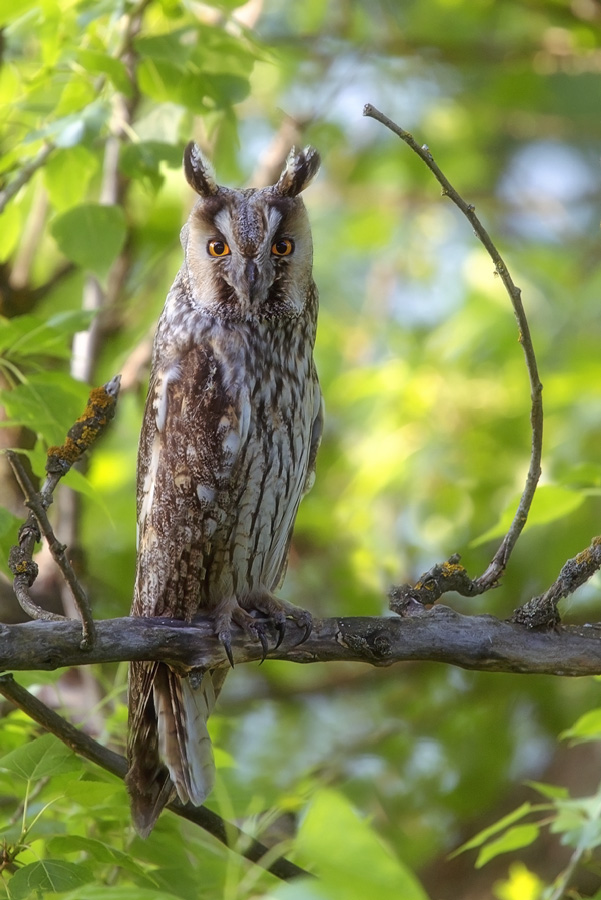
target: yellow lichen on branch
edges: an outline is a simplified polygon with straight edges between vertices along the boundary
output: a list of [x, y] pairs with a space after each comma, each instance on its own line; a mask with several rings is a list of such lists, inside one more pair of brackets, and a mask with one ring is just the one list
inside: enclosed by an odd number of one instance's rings
[[71, 467], [90, 447], [112, 418], [114, 414], [119, 387], [120, 375], [116, 377], [103, 386], [94, 388], [90, 392], [89, 397], [84, 411], [69, 430], [63, 445], [49, 447], [47, 453], [46, 470], [48, 474], [57, 474], [64, 475]]

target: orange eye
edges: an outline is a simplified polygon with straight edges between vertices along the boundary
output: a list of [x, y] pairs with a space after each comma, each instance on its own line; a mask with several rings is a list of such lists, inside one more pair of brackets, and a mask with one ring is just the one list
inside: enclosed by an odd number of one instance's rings
[[271, 250], [273, 255], [280, 257], [288, 256], [294, 251], [294, 244], [292, 240], [286, 238], [282, 238], [273, 244]]
[[231, 254], [231, 252], [228, 244], [221, 240], [216, 239], [210, 241], [208, 245], [208, 252], [210, 256], [217, 258], [224, 257]]

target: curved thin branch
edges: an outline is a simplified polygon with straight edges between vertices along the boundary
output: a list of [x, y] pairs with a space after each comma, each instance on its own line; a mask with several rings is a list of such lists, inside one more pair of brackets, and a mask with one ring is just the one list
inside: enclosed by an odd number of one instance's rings
[[473, 581], [473, 594], [482, 593], [497, 584], [505, 569], [514, 546], [526, 522], [541, 472], [543, 421], [542, 388], [528, 322], [521, 299], [521, 291], [515, 284], [503, 259], [475, 212], [474, 206], [465, 202], [435, 162], [428, 147], [419, 145], [411, 135], [370, 104], [364, 106], [364, 115], [381, 123], [405, 142], [422, 160], [434, 175], [442, 188], [443, 195], [448, 196], [467, 218], [494, 263], [496, 272], [502, 280], [511, 301], [519, 330], [519, 339], [524, 352], [531, 390], [531, 457], [525, 485], [518, 507], [511, 525], [485, 572]]
[[[268, 651], [267, 658], [299, 663], [343, 661], [385, 666], [404, 661], [435, 661], [475, 670], [515, 673], [579, 676], [601, 674], [601, 624], [559, 627], [551, 630], [537, 631], [487, 615], [464, 616], [445, 606], [436, 606], [427, 611], [419, 604], [419, 613], [409, 617], [365, 617], [317, 619], [309, 639], [298, 645], [303, 633], [290, 621], [282, 646]], [[161, 660], [184, 672], [194, 669], [229, 665], [223, 646], [215, 637], [211, 620], [200, 617], [189, 624], [179, 620], [156, 618], [129, 617], [96, 622], [96, 642], [92, 648], [82, 651], [79, 645], [79, 627], [76, 621], [46, 622], [36, 621], [0, 627], [0, 670], [51, 670], [62, 667], [131, 660]], [[232, 650], [236, 665], [261, 660], [264, 653], [259, 643], [236, 627], [232, 637]], [[278, 637], [273, 629], [270, 644], [274, 648]]]
[[[1, 675], [0, 680], [0, 693], [45, 729], [55, 735], [73, 751], [122, 779], [127, 771], [127, 761], [124, 757], [103, 746], [82, 731], [76, 728], [17, 683], [11, 675]], [[179, 816], [193, 822], [208, 832], [228, 848], [236, 850], [247, 859], [263, 867], [280, 879], [287, 880], [312, 874], [283, 857], [273, 860], [273, 850], [258, 842], [232, 824], [226, 822], [217, 814], [203, 806], [195, 807], [190, 804], [184, 805], [175, 800], [166, 807]]]
[[116, 376], [102, 387], [92, 389], [85, 410], [68, 432], [64, 444], [48, 448], [46, 464], [47, 476], [39, 492], [35, 491], [16, 453], [7, 450], [7, 457], [25, 498], [25, 505], [31, 510], [28, 519], [19, 530], [18, 543], [10, 551], [9, 566], [14, 576], [13, 588], [20, 604], [26, 613], [34, 618], [49, 621], [64, 620], [64, 616], [58, 616], [39, 607], [31, 598], [29, 590], [38, 575], [38, 566], [33, 560], [34, 545], [40, 541], [42, 534], [46, 539], [51, 553], [70, 589], [82, 622], [82, 650], [90, 647], [94, 641], [94, 623], [88, 598], [74, 571], [66, 554], [66, 546], [57, 540], [45, 510], [53, 503], [53, 493], [60, 480], [91, 446], [114, 415], [120, 383], [120, 376]]

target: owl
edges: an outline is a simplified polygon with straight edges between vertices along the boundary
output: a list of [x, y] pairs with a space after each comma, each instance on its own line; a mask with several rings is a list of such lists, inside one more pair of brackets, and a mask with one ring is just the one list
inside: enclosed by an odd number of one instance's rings
[[[262, 189], [235, 190], [217, 185], [194, 142], [184, 150], [184, 173], [199, 197], [181, 234], [185, 260], [168, 295], [155, 335], [149, 387], [139, 445], [137, 487], [138, 555], [132, 615], [171, 617], [188, 621], [197, 614], [208, 615], [232, 665], [231, 626], [244, 628], [267, 648], [266, 623], [273, 623], [280, 642], [288, 619], [295, 620], [305, 640], [311, 630], [311, 614], [274, 596], [283, 579], [293, 527], [301, 498], [311, 488], [323, 421], [323, 403], [313, 357], [319, 296], [312, 275], [312, 236], [301, 194], [317, 172], [321, 159], [314, 148], [292, 151], [276, 184]], [[228, 668], [184, 674], [161, 662], [132, 662], [129, 675], [128, 787], [134, 824], [140, 835], [148, 836], [165, 804], [177, 794], [181, 802], [201, 805], [213, 786], [214, 765], [207, 723]]]

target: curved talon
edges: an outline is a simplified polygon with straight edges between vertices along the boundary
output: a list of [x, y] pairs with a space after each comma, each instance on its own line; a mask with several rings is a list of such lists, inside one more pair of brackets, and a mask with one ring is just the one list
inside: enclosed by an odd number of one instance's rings
[[223, 631], [219, 633], [219, 639], [223, 646], [229, 661], [231, 668], [234, 668], [234, 661], [231, 644], [231, 637], [229, 632]]
[[303, 623], [297, 623], [300, 628], [304, 627], [304, 632], [302, 636], [295, 646], [298, 646], [302, 644], [308, 639], [311, 634], [313, 626], [312, 619], [307, 622]]
[[261, 644], [263, 653], [260, 661], [260, 665], [264, 662], [267, 656], [269, 649], [268, 641], [266, 636], [262, 628], [258, 627], [256, 630], [256, 635]]
[[286, 618], [276, 619], [274, 623], [277, 634], [278, 635], [274, 650], [277, 650], [280, 646], [285, 636], [286, 630]]

